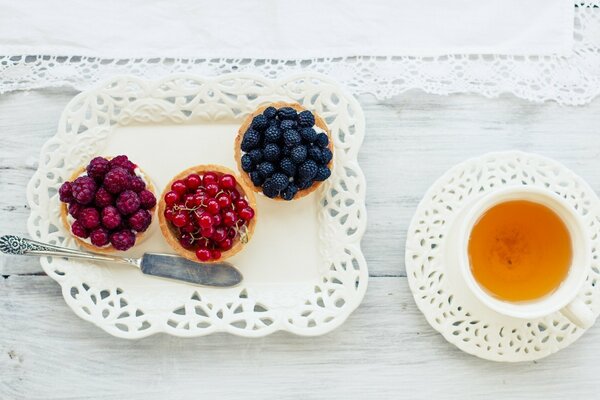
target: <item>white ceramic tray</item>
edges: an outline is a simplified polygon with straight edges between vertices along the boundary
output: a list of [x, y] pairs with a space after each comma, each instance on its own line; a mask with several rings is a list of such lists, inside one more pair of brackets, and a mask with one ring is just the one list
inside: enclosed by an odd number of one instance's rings
[[449, 170], [432, 185], [420, 203], [410, 225], [407, 236], [405, 259], [408, 281], [416, 303], [434, 329], [440, 332], [448, 341], [467, 353], [489, 360], [514, 362], [535, 360], [549, 355], [572, 344], [585, 330], [577, 327], [558, 311], [540, 319], [528, 320], [504, 316], [487, 307], [471, 293], [458, 269], [457, 250], [459, 246], [457, 228], [471, 205], [490, 191], [505, 187], [527, 185], [545, 188], [562, 196], [585, 221], [592, 244], [592, 263], [589, 267], [587, 279], [578, 296], [583, 301], [588, 305], [597, 317], [600, 313], [600, 261], [598, 254], [600, 247], [600, 200], [584, 180], [556, 161], [533, 154], [515, 151], [488, 154], [463, 162]]
[[[366, 290], [368, 274], [360, 243], [366, 225], [365, 180], [356, 158], [364, 136], [364, 116], [357, 101], [328, 79], [315, 75], [303, 75], [276, 81], [249, 75], [230, 75], [207, 79], [180, 74], [153, 83], [130, 77], [118, 77], [75, 97], [63, 112], [56, 135], [43, 146], [38, 169], [28, 187], [28, 200], [31, 207], [28, 229], [32, 238], [55, 244], [76, 245], [59, 221], [57, 189], [76, 167], [86, 163], [96, 155], [126, 154], [146, 171], [160, 191], [173, 175], [189, 166], [204, 163], [215, 163], [234, 168], [233, 141], [242, 118], [265, 102], [280, 100], [297, 101], [323, 116], [331, 129], [335, 148], [334, 170], [330, 179], [313, 195], [293, 202], [274, 202], [262, 196], [258, 197], [258, 219], [255, 235], [245, 250], [231, 259], [246, 278], [240, 287], [225, 289], [204, 288], [147, 277], [134, 268], [42, 257], [41, 264], [46, 273], [61, 285], [64, 298], [77, 315], [116, 336], [127, 338], [138, 338], [159, 332], [182, 336], [198, 336], [220, 331], [251, 337], [260, 337], [281, 329], [300, 335], [321, 335], [339, 326], [360, 303]], [[149, 238], [128, 253], [137, 256], [145, 251], [169, 251], [154, 218]]]

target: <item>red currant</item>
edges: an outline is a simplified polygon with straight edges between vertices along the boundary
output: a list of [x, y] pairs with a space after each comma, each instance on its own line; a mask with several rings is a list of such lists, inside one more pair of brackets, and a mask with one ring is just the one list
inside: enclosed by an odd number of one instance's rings
[[211, 253], [211, 258], [215, 260], [217, 260], [221, 258], [221, 252], [218, 250], [212, 250]]
[[210, 184], [216, 184], [218, 180], [216, 173], [212, 172], [208, 172], [204, 174], [203, 179], [203, 183], [205, 187]]
[[202, 236], [208, 238], [212, 237], [215, 231], [215, 228], [212, 226], [210, 226], [206, 228], [202, 228], [201, 231]]
[[230, 196], [224, 193], [220, 195], [216, 198], [216, 199], [220, 207], [221, 208], [225, 208], [230, 206], [231, 204], [231, 200]]
[[211, 198], [211, 199], [206, 202], [206, 207], [207, 211], [211, 213], [211, 214], [215, 214], [219, 213], [220, 209], [220, 207], [217, 201], [216, 200]]
[[227, 226], [232, 226], [236, 223], [237, 219], [237, 218], [236, 214], [232, 211], [225, 211], [227, 212], [223, 213], [223, 223]]
[[245, 207], [247, 208], [243, 208], [238, 214], [240, 218], [247, 221], [251, 220], [254, 216], [254, 210], [250, 207]]
[[230, 227], [227, 231], [227, 237], [231, 239], [235, 238], [236, 234], [236, 233], [235, 229], [231, 228]]
[[181, 228], [182, 231], [187, 233], [191, 233], [196, 231], [198, 229], [197, 226], [190, 222], [189, 222]]
[[188, 214], [185, 212], [180, 211], [173, 216], [172, 221], [173, 225], [174, 225], [179, 228], [180, 228], [186, 225], [189, 221]]
[[181, 195], [182, 195], [187, 192], [187, 187], [184, 181], [182, 180], [177, 180], [171, 185], [171, 189], [177, 193]]
[[216, 214], [214, 215], [213, 216], [213, 224], [214, 226], [218, 226], [221, 225], [222, 221], [222, 218], [220, 214]]
[[194, 239], [192, 235], [188, 233], [183, 233], [179, 240], [179, 241], [182, 246], [183, 247], [187, 249], [192, 249], [194, 246]]
[[230, 197], [232, 201], [232, 202], [236, 202], [237, 200], [241, 198], [240, 194], [238, 190], [234, 188], [235, 189], [230, 190], [229, 193]]
[[232, 189], [234, 188], [236, 184], [236, 180], [235, 179], [232, 175], [228, 174], [225, 174], [221, 176], [220, 180], [220, 184], [221, 188], [226, 189]]
[[231, 249], [233, 244], [232, 239], [228, 238], [224, 240], [219, 242], [218, 241], [219, 248], [224, 251]]
[[190, 174], [185, 180], [185, 184], [188, 189], [193, 191], [197, 189], [199, 187], [202, 182], [201, 177], [197, 174]]
[[169, 221], [172, 221], [173, 215], [174, 217], [174, 213], [173, 209], [169, 208], [166, 208], [164, 212], [164, 214], [165, 218]]
[[219, 191], [219, 187], [216, 183], [213, 183], [206, 185], [206, 193], [210, 196], [215, 196]]
[[235, 204], [235, 208], [239, 210], [243, 209], [247, 207], [248, 207], [248, 202], [244, 199], [239, 199], [233, 204]]
[[203, 248], [196, 250], [196, 257], [201, 261], [207, 261], [210, 259], [211, 255], [211, 254], [210, 250]]
[[173, 205], [180, 199], [180, 195], [176, 192], [174, 191], [170, 191], [166, 193], [164, 197], [165, 202], [168, 206], [172, 206]]
[[207, 213], [203, 213], [198, 219], [198, 223], [201, 228], [208, 228], [213, 226], [213, 217]]
[[227, 238], [227, 233], [225, 229], [226, 228], [218, 227], [220, 228], [216, 228], [215, 231], [211, 237], [214, 241], [219, 242], [220, 242]]

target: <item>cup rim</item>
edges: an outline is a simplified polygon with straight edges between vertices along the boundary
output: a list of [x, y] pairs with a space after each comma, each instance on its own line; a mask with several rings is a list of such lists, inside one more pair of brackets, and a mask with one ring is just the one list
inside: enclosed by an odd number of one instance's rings
[[[579, 271], [579, 275], [574, 278], [575, 282], [571, 284], [570, 290], [557, 300], [559, 289], [570, 277], [574, 269], [585, 269], [591, 264], [590, 239], [585, 231], [583, 219], [563, 198], [556, 193], [548, 189], [523, 185], [525, 186], [513, 186], [495, 190], [484, 195], [473, 204], [463, 219], [460, 230], [459, 267], [466, 283], [472, 293], [489, 308], [503, 315], [520, 318], [535, 318], [549, 315], [562, 309], [575, 299], [587, 277], [587, 273]], [[468, 253], [468, 244], [473, 227], [482, 215], [491, 208], [504, 202], [521, 199], [533, 202], [537, 201], [525, 197], [533, 195], [548, 198], [568, 212], [571, 223], [565, 220], [564, 214], [548, 204], [538, 202], [554, 211], [568, 227], [574, 253], [577, 246], [583, 254], [584, 262], [579, 266], [572, 262], [569, 268], [569, 274], [554, 291], [538, 299], [520, 303], [508, 301], [496, 298], [485, 290], [476, 280], [472, 273]], [[549, 299], [554, 299], [554, 304], [536, 312], [532, 312], [532, 305], [546, 302], [550, 303]], [[579, 232], [583, 242], [574, 243], [572, 228], [574, 225]]]

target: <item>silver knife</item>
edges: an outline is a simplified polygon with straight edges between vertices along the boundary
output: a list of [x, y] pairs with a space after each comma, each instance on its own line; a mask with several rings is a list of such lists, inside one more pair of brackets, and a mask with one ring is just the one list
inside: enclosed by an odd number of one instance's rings
[[12, 235], [5, 235], [0, 238], [0, 251], [5, 254], [18, 255], [47, 256], [54, 256], [95, 261], [120, 263], [138, 267], [144, 274], [157, 277], [181, 281], [203, 286], [224, 287], [230, 287], [235, 286], [241, 282], [243, 278], [241, 273], [228, 262], [206, 263], [197, 263], [175, 255], [155, 253], [146, 253], [140, 258], [128, 258], [111, 255], [99, 254], [51, 245]]

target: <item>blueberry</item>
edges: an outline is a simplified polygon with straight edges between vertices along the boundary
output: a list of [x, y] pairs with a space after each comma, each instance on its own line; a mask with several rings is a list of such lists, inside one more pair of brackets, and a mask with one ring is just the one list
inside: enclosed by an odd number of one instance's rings
[[292, 119], [296, 119], [297, 115], [297, 114], [296, 110], [290, 107], [282, 107], [284, 108], [280, 108], [277, 112], [277, 115], [280, 120]]
[[273, 143], [278, 141], [281, 137], [281, 129], [276, 126], [277, 125], [272, 125], [267, 128], [264, 135], [266, 143]]
[[271, 179], [273, 186], [277, 191], [281, 191], [283, 190], [288, 186], [289, 182], [289, 177], [282, 173], [278, 172], [277, 172], [272, 175]]
[[301, 140], [300, 134], [295, 130], [291, 129], [290, 130], [284, 131], [283, 136], [285, 145], [289, 147], [293, 147], [299, 144], [300, 144]]
[[297, 123], [296, 121], [292, 120], [282, 120], [280, 124], [280, 128], [285, 131], [286, 130], [292, 129], [296, 129], [298, 124]]
[[260, 149], [254, 149], [247, 153], [250, 157], [255, 165], [259, 164], [263, 159], [263, 151]]
[[329, 143], [329, 139], [326, 133], [319, 133], [315, 141], [316, 144], [322, 147], [327, 147]]
[[263, 184], [264, 180], [260, 173], [256, 171], [249, 173], [249, 176], [252, 182], [255, 186], [259, 187]]
[[281, 160], [279, 164], [279, 169], [285, 174], [290, 177], [294, 176], [296, 172], [296, 166], [294, 162], [289, 158], [286, 157]]
[[274, 119], [277, 113], [277, 109], [271, 106], [269, 107], [268, 107], [263, 111], [263, 115], [270, 120]]
[[257, 166], [257, 170], [263, 178], [267, 178], [271, 176], [275, 170], [275, 169], [272, 163], [266, 161], [261, 163]]
[[315, 118], [313, 114], [309, 111], [308, 110], [304, 110], [298, 114], [298, 122], [300, 126], [305, 127], [312, 127], [315, 123]]
[[260, 142], [260, 133], [253, 129], [248, 129], [244, 135], [241, 145], [241, 150], [247, 152], [257, 147]]
[[281, 194], [281, 197], [285, 200], [289, 201], [292, 200], [297, 193], [299, 189], [298, 188], [294, 183], [290, 183]]
[[302, 145], [298, 145], [292, 149], [290, 156], [293, 162], [297, 164], [299, 164], [305, 161], [307, 157], [307, 150], [306, 146]]
[[330, 177], [331, 175], [331, 171], [325, 166], [319, 166], [318, 169], [317, 173], [314, 178], [315, 181], [323, 181]]
[[256, 130], [261, 132], [265, 130], [268, 126], [269, 122], [266, 116], [265, 116], [261, 114], [254, 117], [252, 121], [252, 127]]
[[316, 140], [317, 136], [317, 135], [316, 131], [312, 128], [302, 128], [300, 131], [301, 136], [304, 141], [308, 143], [312, 143]]
[[299, 166], [298, 173], [299, 177], [303, 180], [313, 180], [316, 175], [318, 171], [318, 167], [315, 161], [313, 160], [308, 160], [303, 163]]
[[241, 164], [242, 170], [246, 172], [250, 172], [254, 170], [254, 165], [253, 161], [249, 155], [248, 154], [244, 154], [241, 158]]
[[280, 158], [280, 149], [277, 145], [273, 143], [270, 143], [265, 146], [263, 150], [264, 158], [268, 161], [273, 161], [271, 162], [278, 161]]

